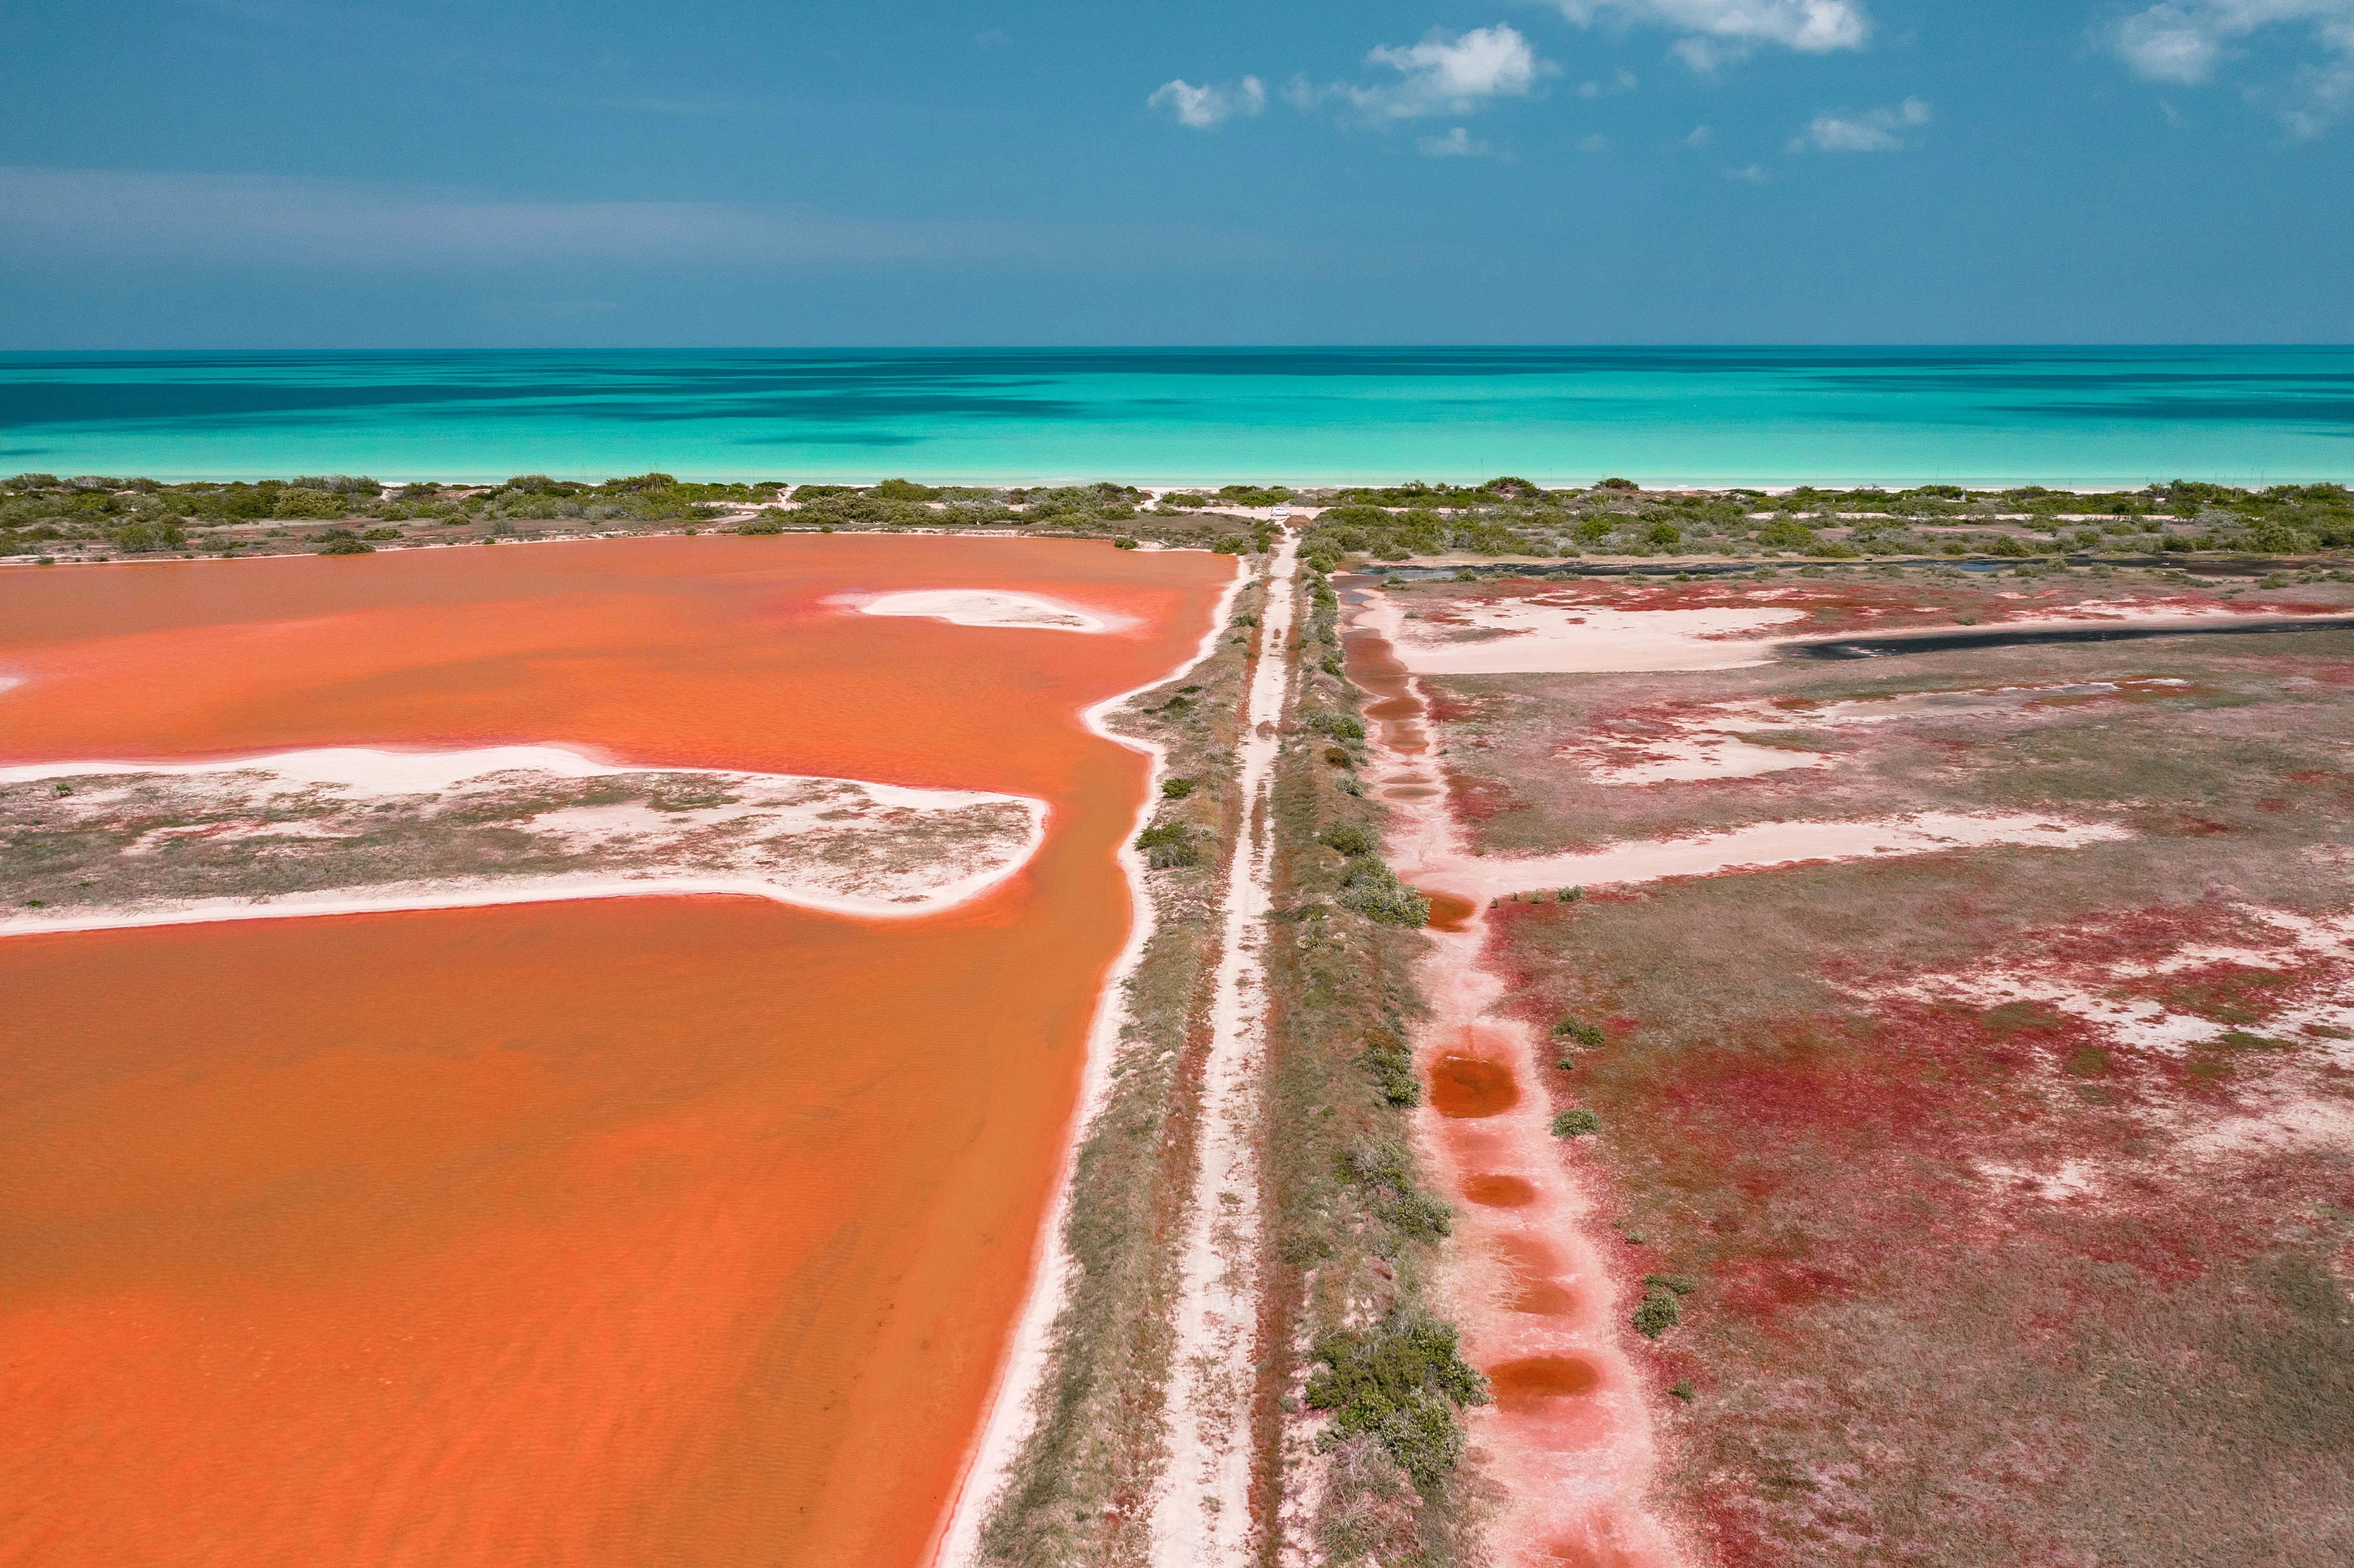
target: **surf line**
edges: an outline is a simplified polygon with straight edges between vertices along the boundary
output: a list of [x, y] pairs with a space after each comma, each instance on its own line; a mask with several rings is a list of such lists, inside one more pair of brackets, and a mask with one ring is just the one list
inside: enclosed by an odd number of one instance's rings
[[[1133, 841], [1150, 822], [1167, 768], [1168, 748], [1157, 740], [1117, 733], [1107, 721], [1130, 699], [1183, 677], [1205, 662], [1231, 630], [1235, 606], [1253, 575], [1240, 558], [1192, 656], [1164, 673], [1087, 708], [1080, 717], [1088, 732], [1150, 759], [1146, 786], [1116, 855], [1129, 885], [1133, 913], [1128, 938], [1104, 980], [1088, 1035], [1078, 1100], [1069, 1121], [1051, 1203], [1036, 1234], [1023, 1308], [1000, 1361], [997, 1377], [925, 1559], [938, 1568], [974, 1568], [982, 1562], [981, 1536], [1038, 1416], [1037, 1399], [1052, 1360], [1054, 1324], [1068, 1296], [1076, 1264], [1065, 1242], [1076, 1158], [1109, 1095], [1111, 1070], [1129, 1019], [1125, 990], [1158, 927], [1143, 856]], [[1288, 575], [1290, 544], [1280, 559]]]

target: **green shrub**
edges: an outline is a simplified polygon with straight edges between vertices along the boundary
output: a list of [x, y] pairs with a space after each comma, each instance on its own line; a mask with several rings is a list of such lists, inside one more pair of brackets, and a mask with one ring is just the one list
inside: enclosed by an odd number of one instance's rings
[[1791, 519], [1776, 519], [1759, 529], [1755, 540], [1760, 546], [1780, 549], [1804, 549], [1815, 544], [1815, 535], [1811, 529]]
[[1647, 1338], [1657, 1339], [1668, 1329], [1678, 1325], [1681, 1317], [1679, 1298], [1675, 1292], [1655, 1287], [1649, 1288], [1632, 1315], [1633, 1326]]
[[1310, 728], [1337, 739], [1361, 741], [1366, 737], [1366, 729], [1362, 720], [1355, 715], [1326, 710], [1320, 710], [1308, 715], [1306, 722]]
[[402, 536], [400, 528], [387, 524], [367, 529], [359, 535], [364, 539], [373, 541], [382, 541], [398, 540]]
[[288, 488], [278, 491], [269, 514], [280, 519], [333, 519], [349, 515], [353, 503], [346, 496], [304, 488]]
[[1988, 547], [1990, 554], [2009, 558], [2027, 557], [2035, 553], [2029, 545], [2015, 535], [2006, 534], [1995, 538]]
[[780, 535], [785, 530], [785, 514], [781, 508], [769, 507], [761, 509], [751, 518], [740, 523], [735, 530], [738, 535]]
[[1390, 868], [1372, 854], [1352, 856], [1340, 895], [1341, 905], [1377, 921], [1416, 928], [1427, 924], [1428, 902], [1423, 895], [1402, 884]]
[[1490, 1397], [1486, 1378], [1458, 1357], [1456, 1329], [1426, 1319], [1401, 1316], [1368, 1331], [1334, 1330], [1316, 1337], [1310, 1354], [1323, 1367], [1310, 1377], [1305, 1400], [1311, 1408], [1331, 1413], [1333, 1430], [1342, 1436], [1372, 1435], [1422, 1487], [1432, 1485], [1452, 1469], [1464, 1452], [1464, 1438], [1454, 1412], [1460, 1406], [1486, 1404]]
[[939, 491], [899, 477], [886, 480], [871, 487], [867, 493], [878, 499], [905, 502], [926, 502], [938, 498]]
[[1558, 1138], [1573, 1139], [1598, 1132], [1600, 1126], [1599, 1117], [1590, 1109], [1576, 1107], [1558, 1113], [1552, 1120], [1552, 1133]]
[[328, 538], [323, 548], [316, 553], [322, 556], [349, 556], [374, 552], [374, 546], [347, 532], [342, 532], [340, 537]]
[[1135, 848], [1145, 854], [1148, 865], [1150, 869], [1168, 869], [1199, 864], [1202, 859], [1198, 841], [1190, 829], [1180, 823], [1163, 823], [1146, 828], [1134, 842]]
[[1605, 1033], [1596, 1025], [1571, 1017], [1564, 1017], [1552, 1025], [1552, 1033], [1557, 1038], [1564, 1038], [1572, 1040], [1581, 1046], [1591, 1048], [1601, 1046], [1605, 1042]]
[[[108, 539], [114, 548], [126, 554], [147, 553], [180, 548], [186, 542], [186, 533], [176, 519], [169, 520], [136, 517], [109, 531]], [[48, 530], [48, 536], [57, 537], [56, 530]], [[38, 536], [42, 530], [30, 531]]]
[[1161, 792], [1164, 798], [1172, 800], [1183, 800], [1193, 793], [1196, 786], [1194, 779], [1181, 778], [1170, 778], [1161, 783]]
[[1321, 840], [1324, 844], [1350, 857], [1373, 854], [1376, 847], [1371, 836], [1363, 827], [1352, 824], [1340, 824], [1327, 831]]
[[1140, 548], [1140, 541], [1132, 537], [1122, 536], [1115, 538], [1112, 542], [1115, 548], [1122, 550], [1134, 550]]
[[1445, 1201], [1426, 1191], [1417, 1188], [1401, 1192], [1387, 1216], [1401, 1234], [1416, 1240], [1435, 1241], [1451, 1234], [1452, 1210]]
[[1386, 1101], [1393, 1106], [1410, 1107], [1420, 1104], [1420, 1083], [1414, 1072], [1411, 1054], [1395, 1036], [1381, 1035], [1370, 1039], [1360, 1059]]
[[1341, 1178], [1366, 1190], [1376, 1211], [1402, 1234], [1415, 1240], [1436, 1241], [1452, 1233], [1452, 1209], [1443, 1200], [1414, 1184], [1405, 1150], [1394, 1143], [1361, 1142], [1339, 1156], [1338, 1162]]

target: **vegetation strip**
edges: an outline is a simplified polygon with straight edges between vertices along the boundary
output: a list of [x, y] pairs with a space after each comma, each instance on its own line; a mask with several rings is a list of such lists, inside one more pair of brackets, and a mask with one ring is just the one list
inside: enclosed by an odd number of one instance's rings
[[1033, 1348], [1015, 1347], [1035, 1362], [1001, 1392], [982, 1441], [982, 1464], [966, 1484], [941, 1554], [948, 1563], [1142, 1563], [1149, 1551], [1150, 1498], [1167, 1460], [1163, 1420], [1170, 1372], [1176, 1239], [1193, 1163], [1201, 1065], [1207, 1053], [1210, 985], [1220, 927], [1217, 888], [1243, 822], [1234, 774], [1263, 582], [1240, 583], [1197, 663], [1099, 715], [1103, 729], [1156, 755], [1156, 788], [1129, 863], [1141, 887], [1135, 962], [1116, 977], [1091, 1054], [1101, 1072], [1086, 1095], [1078, 1137], [1034, 1300], [1053, 1312]]

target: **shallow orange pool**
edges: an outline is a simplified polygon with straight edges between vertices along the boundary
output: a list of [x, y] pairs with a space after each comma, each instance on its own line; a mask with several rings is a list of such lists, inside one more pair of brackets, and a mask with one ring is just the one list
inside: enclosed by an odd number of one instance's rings
[[[1053, 803], [1047, 841], [1027, 871], [975, 905], [919, 921], [869, 923], [737, 899], [642, 899], [0, 939], [0, 1562], [50, 1565], [910, 1563], [921, 1557], [952, 1486], [1016, 1310], [1073, 1105], [1087, 1021], [1129, 914], [1112, 852], [1142, 794], [1143, 759], [1083, 730], [1080, 711], [1181, 663], [1204, 630], [1232, 562], [1040, 540], [678, 539], [0, 574], [0, 760], [196, 757], [317, 744], [570, 743], [641, 762], [805, 772], [1038, 795]], [[1136, 620], [1116, 636], [1005, 630], [841, 613], [833, 593], [958, 587], [1018, 588]]]

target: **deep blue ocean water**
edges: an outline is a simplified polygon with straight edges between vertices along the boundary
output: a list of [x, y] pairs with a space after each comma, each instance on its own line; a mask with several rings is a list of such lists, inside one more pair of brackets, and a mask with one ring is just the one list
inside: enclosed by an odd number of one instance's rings
[[782, 350], [0, 355], [0, 470], [223, 479], [341, 472], [395, 479], [489, 480], [525, 471], [591, 479], [657, 469], [693, 478], [1033, 482], [1053, 479], [1469, 482], [1511, 473], [1546, 482], [1588, 482], [1613, 473], [1649, 483], [1935, 482], [2132, 485], [2179, 477], [2259, 483], [2354, 479], [2354, 346], [2243, 348], [1522, 348], [791, 351]]

